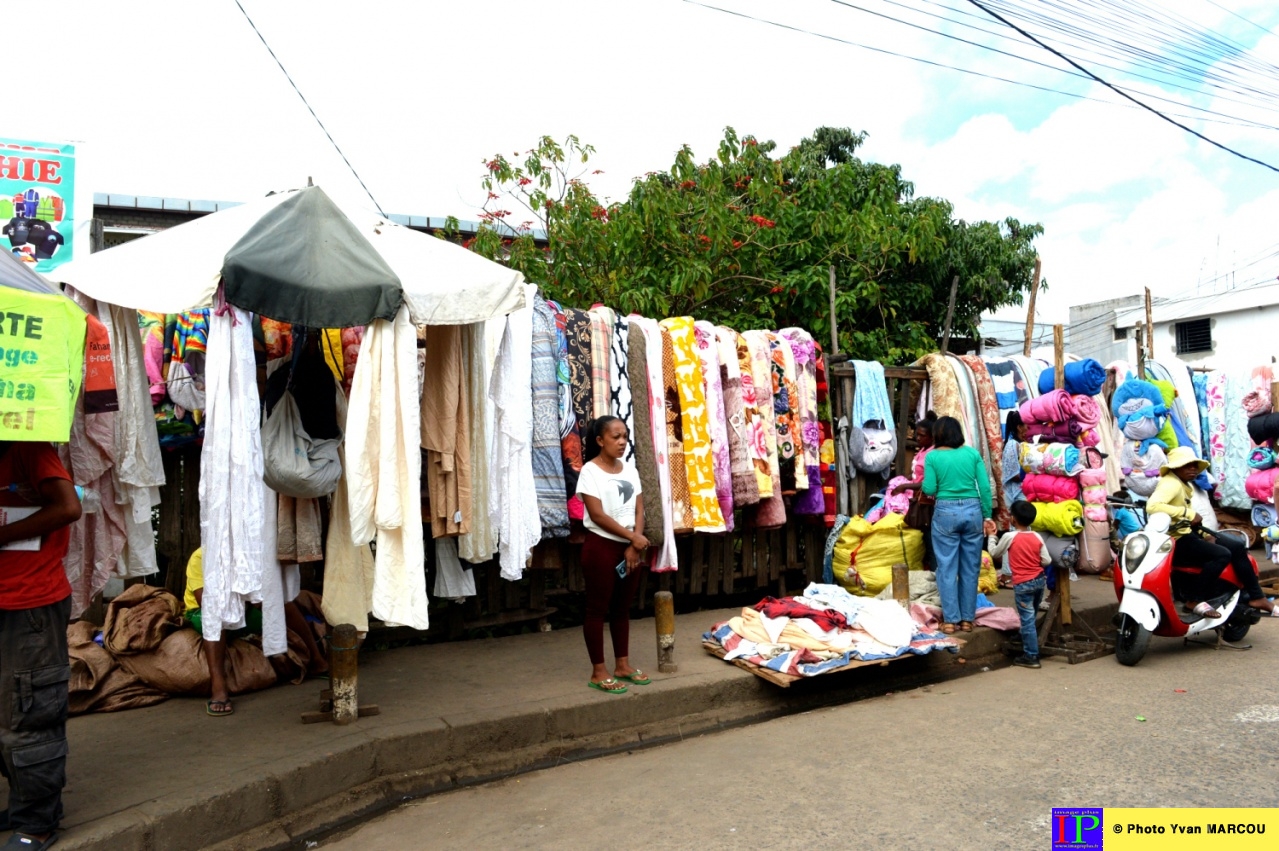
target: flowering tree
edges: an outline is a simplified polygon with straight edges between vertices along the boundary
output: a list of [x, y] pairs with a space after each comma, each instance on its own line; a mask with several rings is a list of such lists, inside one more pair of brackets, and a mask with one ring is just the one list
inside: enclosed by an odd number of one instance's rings
[[[936, 349], [942, 331], [952, 278], [959, 278], [952, 333], [974, 336], [981, 313], [1019, 302], [1031, 285], [1035, 252], [1031, 243], [1043, 228], [1008, 219], [1001, 223], [956, 221], [951, 204], [941, 199], [917, 197], [898, 167], [860, 161], [855, 152], [866, 136], [844, 129], [822, 128], [783, 155], [776, 156], [776, 145], [727, 129], [714, 158], [700, 164], [686, 145], [669, 170], [636, 178], [626, 201], [603, 206], [587, 186], [593, 149], [571, 136], [562, 145], [546, 137], [519, 162], [498, 155], [486, 161], [484, 224], [468, 247], [486, 256], [503, 260], [542, 286], [547, 296], [575, 306], [603, 302], [621, 311], [659, 317], [688, 314], [740, 328], [805, 326], [821, 340], [829, 340], [829, 269], [834, 266], [837, 283], [836, 306], [841, 349], [855, 356], [899, 363]], [[546, 231], [545, 248], [532, 239], [535, 226]]]

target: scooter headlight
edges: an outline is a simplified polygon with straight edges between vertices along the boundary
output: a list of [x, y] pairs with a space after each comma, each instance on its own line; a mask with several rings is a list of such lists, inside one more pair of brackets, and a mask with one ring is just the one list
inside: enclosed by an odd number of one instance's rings
[[1124, 548], [1124, 566], [1129, 573], [1133, 573], [1149, 550], [1150, 541], [1148, 537], [1142, 534], [1133, 534], [1126, 542]]

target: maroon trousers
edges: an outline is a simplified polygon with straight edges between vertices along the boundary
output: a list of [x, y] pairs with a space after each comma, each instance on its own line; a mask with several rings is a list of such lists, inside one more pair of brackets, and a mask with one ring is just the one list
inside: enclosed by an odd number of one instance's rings
[[586, 592], [586, 606], [583, 630], [590, 659], [593, 665], [604, 664], [603, 627], [606, 616], [609, 622], [615, 657], [629, 657], [629, 612], [644, 565], [639, 566], [624, 579], [618, 576], [615, 566], [624, 561], [628, 543], [611, 540], [587, 530], [581, 553], [581, 560]]

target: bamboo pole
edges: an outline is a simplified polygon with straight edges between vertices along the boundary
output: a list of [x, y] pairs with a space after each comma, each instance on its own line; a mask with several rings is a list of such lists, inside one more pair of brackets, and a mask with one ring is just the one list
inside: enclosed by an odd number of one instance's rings
[[1033, 276], [1033, 281], [1029, 299], [1023, 351], [1024, 356], [1029, 357], [1031, 353], [1033, 336], [1036, 299], [1040, 283], [1042, 264], [1041, 258], [1036, 257]]

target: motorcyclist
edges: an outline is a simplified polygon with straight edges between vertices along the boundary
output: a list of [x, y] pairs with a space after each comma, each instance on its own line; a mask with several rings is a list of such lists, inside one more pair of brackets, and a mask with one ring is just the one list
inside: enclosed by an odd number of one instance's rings
[[1249, 606], [1272, 616], [1279, 617], [1279, 604], [1272, 604], [1262, 592], [1255, 569], [1248, 557], [1246, 545], [1232, 536], [1224, 536], [1213, 541], [1208, 540], [1199, 533], [1203, 518], [1191, 507], [1192, 489], [1190, 482], [1209, 466], [1208, 462], [1197, 458], [1189, 447], [1180, 446], [1169, 451], [1166, 463], [1160, 467], [1161, 476], [1153, 493], [1147, 501], [1147, 514], [1160, 513], [1168, 514], [1174, 523], [1169, 533], [1176, 541], [1173, 559], [1174, 566], [1199, 567], [1202, 571], [1196, 576], [1183, 576], [1184, 584], [1181, 590], [1186, 598], [1185, 607], [1200, 617], [1213, 618], [1221, 616], [1207, 601], [1221, 592], [1220, 575], [1228, 564], [1232, 565]]

